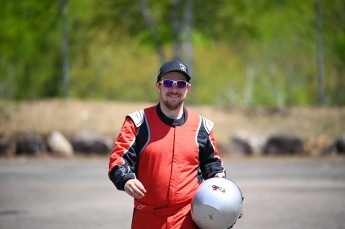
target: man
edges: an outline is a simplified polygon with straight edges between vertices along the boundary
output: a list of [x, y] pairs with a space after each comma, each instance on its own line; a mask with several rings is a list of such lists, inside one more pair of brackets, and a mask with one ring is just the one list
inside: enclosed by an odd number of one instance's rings
[[187, 109], [183, 104], [191, 86], [188, 68], [178, 60], [173, 60], [162, 65], [157, 77], [156, 88], [160, 95], [160, 100], [157, 105], [132, 113], [127, 116], [117, 139], [109, 160], [109, 178], [119, 190], [123, 190], [134, 199], [134, 212], [132, 222], [132, 229], [147, 228], [153, 229], [170, 228], [179, 228], [188, 229], [197, 228], [191, 217], [191, 201], [196, 190], [202, 179], [208, 179], [212, 177], [225, 177], [225, 171], [216, 146], [213, 131], [213, 123], [205, 118]]

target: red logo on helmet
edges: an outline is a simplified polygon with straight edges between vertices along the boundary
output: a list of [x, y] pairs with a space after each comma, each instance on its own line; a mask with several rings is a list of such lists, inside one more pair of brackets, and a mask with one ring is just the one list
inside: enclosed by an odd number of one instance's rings
[[216, 185], [212, 185], [212, 191], [214, 191], [218, 190], [224, 193], [226, 192], [226, 189], [223, 188]]

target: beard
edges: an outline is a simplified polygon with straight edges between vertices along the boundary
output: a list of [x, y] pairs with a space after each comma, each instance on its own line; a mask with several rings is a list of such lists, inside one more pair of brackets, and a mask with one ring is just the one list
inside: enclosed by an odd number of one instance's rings
[[[163, 96], [161, 96], [161, 100], [166, 107], [170, 110], [176, 110], [180, 108], [183, 104], [184, 103], [184, 99], [181, 94], [177, 93], [169, 93], [166, 95], [166, 99], [163, 98]], [[179, 97], [175, 98], [169, 98], [168, 99], [169, 95], [179, 95]]]

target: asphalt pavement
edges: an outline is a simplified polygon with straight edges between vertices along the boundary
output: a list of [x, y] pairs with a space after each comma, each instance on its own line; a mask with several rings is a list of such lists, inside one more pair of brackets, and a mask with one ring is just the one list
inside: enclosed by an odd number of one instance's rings
[[[0, 229], [89, 229], [93, 228], [102, 229], [117, 229], [130, 228], [132, 212], [132, 199], [123, 192], [117, 191], [107, 176], [108, 159], [84, 159], [54, 160], [50, 159], [30, 160], [20, 159], [22, 160], [0, 160]], [[244, 217], [239, 219], [234, 228], [247, 229], [251, 228], [274, 229], [312, 228], [345, 229], [345, 158], [317, 159], [277, 158], [255, 159], [247, 159], [225, 160], [225, 166], [227, 170], [227, 177], [235, 182], [241, 189], [244, 196]]]

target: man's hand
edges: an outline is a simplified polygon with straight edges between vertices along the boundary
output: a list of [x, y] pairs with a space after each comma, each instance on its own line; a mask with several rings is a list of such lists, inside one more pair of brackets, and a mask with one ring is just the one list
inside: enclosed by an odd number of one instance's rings
[[218, 173], [213, 177], [220, 178], [225, 178], [225, 173]]
[[124, 189], [127, 194], [134, 198], [141, 198], [145, 196], [146, 191], [144, 187], [140, 181], [136, 179], [129, 179], [125, 184]]

